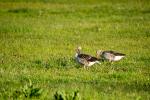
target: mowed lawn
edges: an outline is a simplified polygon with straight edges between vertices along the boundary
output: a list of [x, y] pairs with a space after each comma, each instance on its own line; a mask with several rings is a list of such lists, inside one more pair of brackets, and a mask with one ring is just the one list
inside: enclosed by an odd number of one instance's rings
[[[0, 100], [23, 99], [47, 99], [52, 100], [56, 91], [64, 95], [72, 95], [76, 91], [80, 92], [78, 96], [80, 100], [150, 100], [150, 0], [67, 0], [25, 0], [1, 0], [0, 3]], [[127, 54], [126, 58], [118, 62], [111, 64], [107, 62], [104, 62], [100, 65], [95, 65], [87, 70], [83, 69], [83, 67], [76, 63], [74, 58], [76, 46], [82, 46], [83, 52], [96, 56], [96, 50], [113, 50]], [[39, 93], [39, 96], [33, 93], [30, 95], [36, 88]]]

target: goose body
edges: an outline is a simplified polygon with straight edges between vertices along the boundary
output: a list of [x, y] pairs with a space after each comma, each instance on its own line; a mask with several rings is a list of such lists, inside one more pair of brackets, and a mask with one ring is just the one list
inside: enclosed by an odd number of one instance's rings
[[99, 59], [90, 55], [86, 54], [80, 53], [81, 48], [78, 48], [75, 56], [76, 61], [81, 64], [84, 65], [84, 68], [87, 67], [91, 66], [97, 63], [99, 63], [100, 65]]
[[107, 60], [111, 62], [116, 61], [118, 61], [125, 57], [125, 54], [116, 52], [117, 51], [101, 51], [100, 55], [102, 59]]

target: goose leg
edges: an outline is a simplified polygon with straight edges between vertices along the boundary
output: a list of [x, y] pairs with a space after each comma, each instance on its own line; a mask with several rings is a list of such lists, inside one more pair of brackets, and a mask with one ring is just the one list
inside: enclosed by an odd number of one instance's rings
[[86, 69], [86, 66], [84, 64], [84, 69]]
[[112, 64], [115, 62], [111, 61], [111, 65]]
[[107, 64], [111, 65], [113, 61], [110, 59], [108, 61], [109, 63]]
[[110, 64], [112, 61], [110, 58], [109, 60]]

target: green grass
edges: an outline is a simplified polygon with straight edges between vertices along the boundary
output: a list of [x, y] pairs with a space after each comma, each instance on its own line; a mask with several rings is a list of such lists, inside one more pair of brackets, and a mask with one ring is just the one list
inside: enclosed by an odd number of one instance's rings
[[[19, 96], [14, 92], [27, 90], [29, 92], [22, 92], [24, 93], [28, 93], [35, 89], [42, 89], [42, 94], [38, 97], [33, 97], [31, 98], [48, 99], [54, 99], [54, 95], [57, 91], [69, 95], [73, 94], [74, 91], [79, 91], [80, 99], [85, 100], [146, 100], [150, 99], [150, 25], [150, 0], [75, 0], [43, 0], [1, 0], [0, 3], [0, 99], [15, 99], [15, 95], [19, 99], [30, 99], [30, 97], [25, 97], [23, 94]], [[95, 65], [86, 71], [74, 61], [75, 48], [80, 45], [83, 49], [83, 52], [94, 55], [98, 49], [105, 50], [114, 50], [127, 54], [126, 58], [118, 62], [111, 64], [106, 62], [99, 65]], [[33, 88], [26, 89], [25, 86], [29, 84], [29, 80], [32, 82]]]

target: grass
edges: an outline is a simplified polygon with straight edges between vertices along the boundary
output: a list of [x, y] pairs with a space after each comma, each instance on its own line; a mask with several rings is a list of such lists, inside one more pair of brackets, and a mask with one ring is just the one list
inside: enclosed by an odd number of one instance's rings
[[[73, 1], [61, 0], [56, 1], [54, 0], [29, 0], [1, 0], [0, 3], [0, 73], [0, 99], [31, 99], [20, 93], [23, 93], [28, 95], [32, 94], [36, 94], [37, 89], [42, 89], [41, 95], [37, 97], [33, 95], [31, 98], [42, 99], [54, 99], [55, 93], [60, 92], [70, 96], [76, 91], [78, 91], [81, 100], [109, 100], [107, 99], [116, 100], [146, 100], [150, 99], [150, 52], [149, 54], [150, 46], [150, 2], [147, 0], [94, 0], [71, 0]], [[105, 50], [114, 50], [127, 54], [126, 58], [113, 64], [110, 64], [106, 62], [99, 65], [95, 65], [88, 70], [85, 70], [74, 61], [75, 48], [79, 45], [83, 47], [83, 52], [94, 55], [98, 49]], [[24, 87], [29, 85], [29, 79], [32, 83], [33, 87], [29, 88], [30, 89]], [[24, 90], [29, 92], [23, 92]]]

